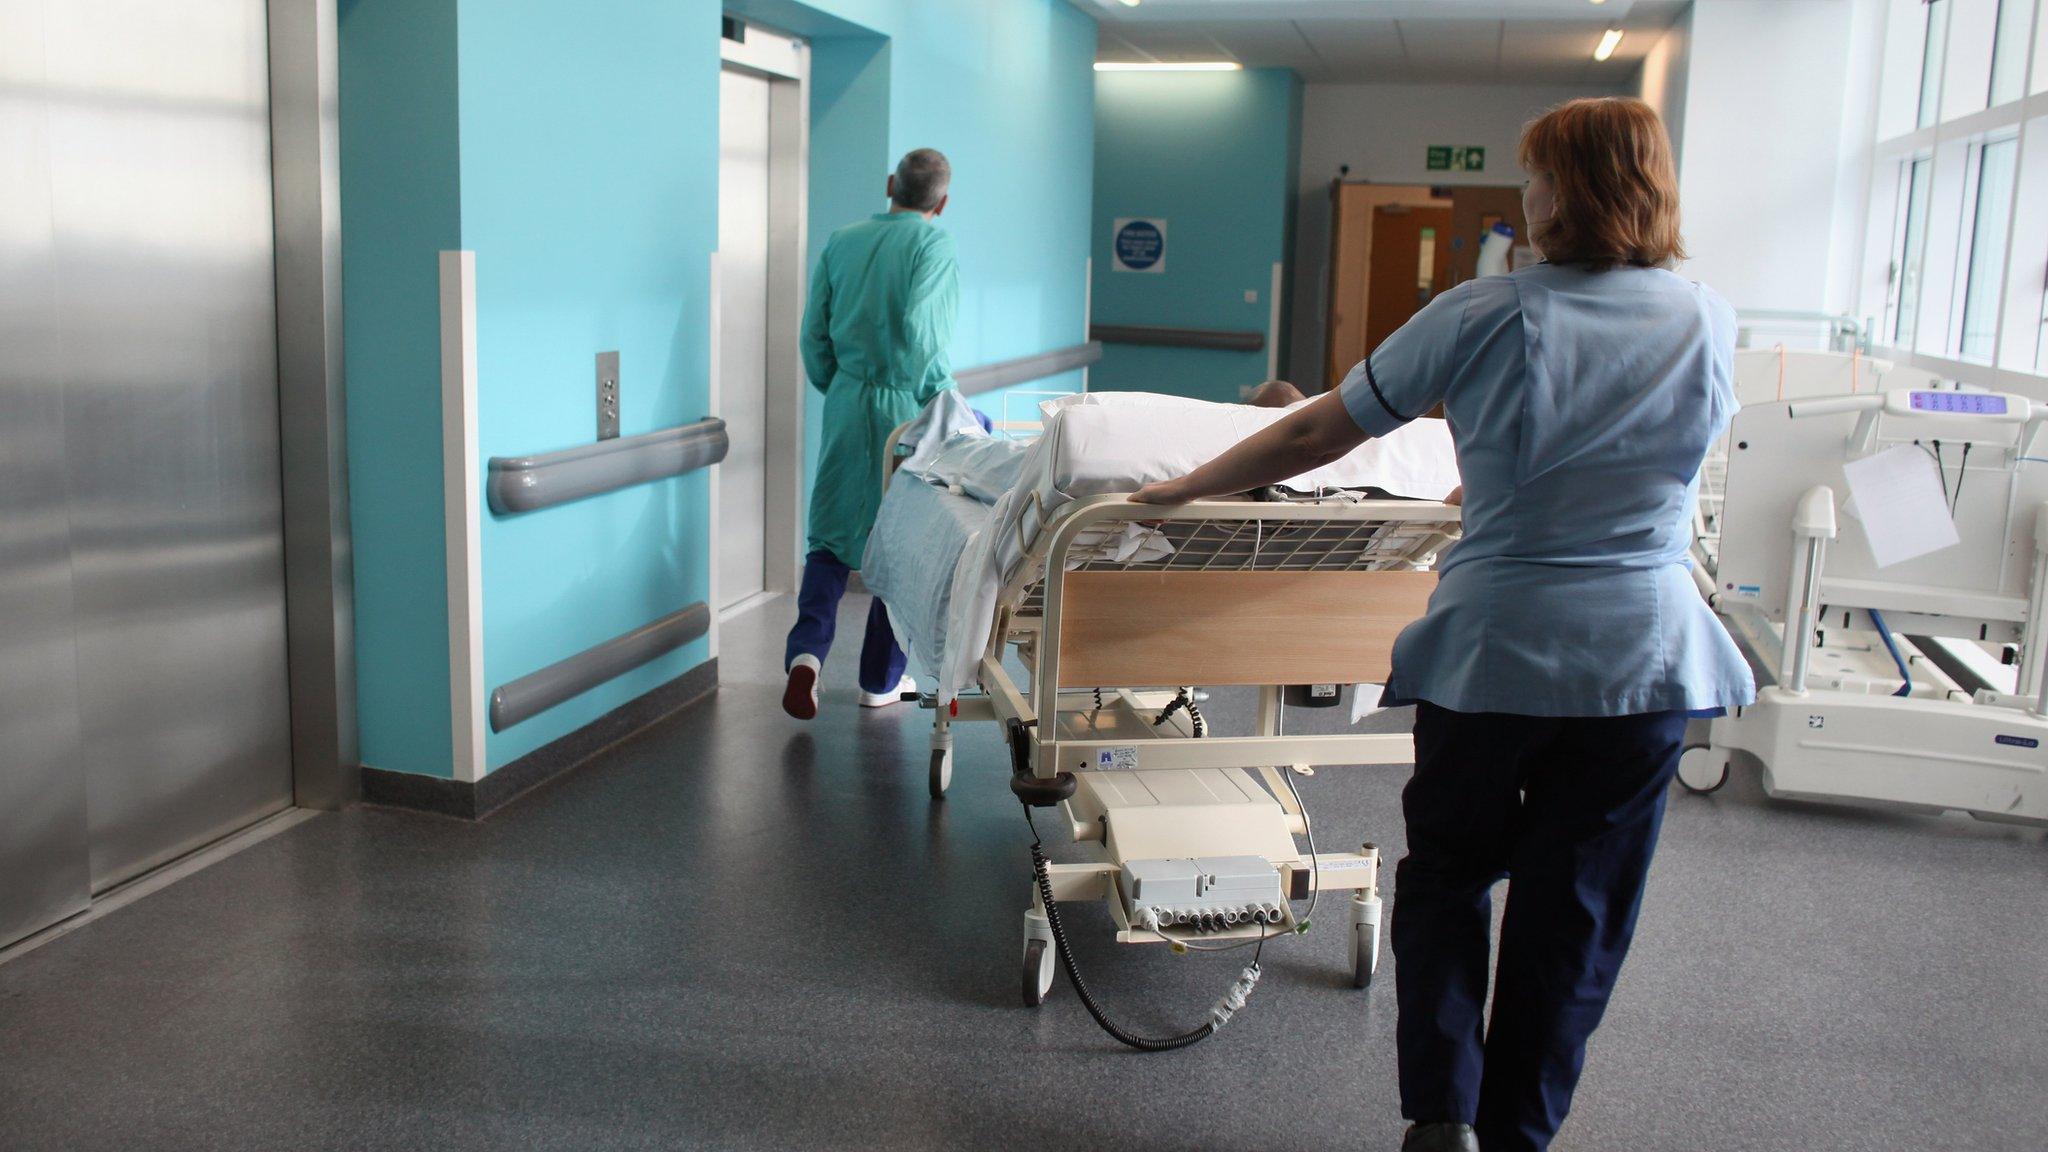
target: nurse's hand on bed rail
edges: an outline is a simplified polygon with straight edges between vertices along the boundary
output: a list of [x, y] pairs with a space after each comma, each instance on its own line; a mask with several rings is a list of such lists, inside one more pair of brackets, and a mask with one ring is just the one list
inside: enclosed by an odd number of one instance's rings
[[1369, 438], [1352, 419], [1334, 390], [1295, 410], [1285, 418], [1252, 435], [1182, 478], [1147, 485], [1129, 498], [1135, 503], [1184, 504], [1197, 500], [1260, 489], [1337, 461]]
[[1185, 477], [1174, 480], [1158, 482], [1146, 485], [1130, 495], [1128, 499], [1134, 503], [1166, 505], [1177, 505], [1191, 502], [1193, 498], [1183, 494], [1185, 487]]

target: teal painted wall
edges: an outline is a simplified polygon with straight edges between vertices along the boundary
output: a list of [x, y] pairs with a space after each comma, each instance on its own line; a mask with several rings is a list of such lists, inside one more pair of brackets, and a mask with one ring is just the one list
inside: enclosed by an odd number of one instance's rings
[[[1267, 332], [1273, 265], [1289, 262], [1299, 147], [1301, 83], [1290, 70], [1254, 69], [1227, 73], [1105, 73], [1096, 75], [1095, 189], [1092, 234], [1094, 323]], [[1111, 345], [1090, 377], [1090, 389], [1158, 391], [1229, 403], [1239, 400], [1239, 389], [1265, 379], [1267, 353]], [[1153, 217], [1167, 220], [1164, 273], [1115, 272], [1111, 249], [1113, 221], [1130, 217]]]
[[343, 0], [339, 8], [341, 44], [339, 74], [345, 364], [361, 756], [366, 764], [396, 770], [450, 776], [449, 676], [442, 511], [438, 251], [461, 247], [456, 0]]
[[[696, 419], [709, 400], [709, 260], [716, 243], [719, 5], [701, 0], [344, 0], [341, 17], [345, 288], [364, 761], [377, 767], [450, 776], [447, 639], [441, 515], [437, 252], [461, 247], [476, 252], [480, 455], [524, 454], [585, 443], [593, 436], [593, 355], [620, 351], [624, 435]], [[964, 279], [956, 367], [1029, 354], [1080, 340], [1092, 171], [1094, 22], [1061, 0], [826, 0], [812, 7], [776, 1], [734, 7], [813, 41], [811, 259], [832, 228], [880, 209], [889, 165], [911, 146], [941, 147], [955, 162], [954, 201], [942, 221], [957, 237]], [[485, 685], [496, 686], [705, 597], [709, 585], [708, 477], [702, 473], [517, 517], [482, 516]], [[704, 661], [702, 641], [487, 740], [487, 767], [497, 768]]]
[[[476, 252], [479, 455], [518, 455], [585, 444], [595, 436], [594, 356], [609, 349], [620, 352], [621, 435], [630, 436], [699, 419], [709, 409], [709, 261], [716, 246], [718, 13], [713, 5], [666, 0], [464, 0], [460, 29], [463, 246]], [[708, 595], [709, 473], [703, 472], [514, 517], [482, 517], [485, 685], [492, 688], [663, 616]], [[487, 766], [494, 769], [706, 661], [708, 643], [699, 640], [487, 740]]]

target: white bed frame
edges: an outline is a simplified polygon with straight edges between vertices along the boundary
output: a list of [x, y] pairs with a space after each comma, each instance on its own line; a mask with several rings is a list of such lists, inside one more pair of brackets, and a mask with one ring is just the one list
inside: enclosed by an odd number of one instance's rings
[[[1423, 612], [1436, 579], [1428, 565], [1458, 535], [1459, 511], [1441, 503], [1403, 500], [1310, 504], [1212, 500], [1170, 509], [1104, 496], [1073, 502], [1024, 528], [1026, 560], [999, 597], [990, 641], [978, 664], [978, 691], [935, 711], [930, 768], [930, 793], [940, 798], [950, 784], [955, 723], [978, 720], [1003, 725], [1018, 777], [1072, 787], [1059, 807], [1066, 828], [1092, 859], [1049, 867], [1056, 901], [1104, 900], [1123, 943], [1170, 942], [1178, 936], [1132, 924], [1119, 888], [1123, 863], [1133, 860], [1259, 855], [1278, 869], [1290, 900], [1318, 891], [1348, 893], [1353, 984], [1365, 988], [1378, 964], [1379, 850], [1303, 852], [1295, 842], [1312, 828], [1286, 775], [1339, 765], [1404, 765], [1414, 762], [1409, 734], [1285, 735], [1281, 688], [1287, 684], [1384, 682], [1395, 636]], [[1259, 687], [1256, 735], [1200, 735], [1185, 708], [1159, 719], [1183, 685]], [[1056, 959], [1044, 906], [1035, 888], [1024, 918], [1022, 998], [1035, 1007], [1052, 988]], [[1083, 546], [1083, 537], [1135, 521], [1157, 527], [1175, 549], [1165, 559], [1114, 562]], [[1199, 944], [1213, 946], [1297, 929], [1291, 906], [1281, 927], [1245, 925], [1200, 934]], [[1013, 651], [1025, 673], [1022, 686], [1003, 658]]]

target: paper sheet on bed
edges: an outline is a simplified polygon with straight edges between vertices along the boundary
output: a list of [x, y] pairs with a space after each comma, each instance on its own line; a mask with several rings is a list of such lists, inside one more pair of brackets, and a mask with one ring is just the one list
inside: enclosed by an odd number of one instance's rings
[[1937, 461], [1919, 445], [1902, 445], [1845, 463], [1843, 470], [1851, 495], [1854, 517], [1860, 521], [1876, 565], [1883, 568], [1958, 544], [1959, 539]]
[[[1025, 555], [1042, 523], [1070, 501], [1096, 495], [1129, 492], [1146, 483], [1184, 475], [1246, 437], [1287, 416], [1285, 411], [1136, 393], [1090, 393], [1045, 403], [1045, 434], [1031, 444], [1020, 482], [998, 498], [986, 523], [965, 546], [953, 574], [937, 686], [942, 705], [974, 682], [979, 661], [989, 645], [995, 605], [1004, 585], [1024, 575]], [[1441, 499], [1459, 484], [1451, 438], [1442, 421], [1420, 419], [1388, 437], [1372, 440], [1333, 464], [1295, 477], [1288, 485], [1300, 491], [1372, 487], [1410, 498]]]

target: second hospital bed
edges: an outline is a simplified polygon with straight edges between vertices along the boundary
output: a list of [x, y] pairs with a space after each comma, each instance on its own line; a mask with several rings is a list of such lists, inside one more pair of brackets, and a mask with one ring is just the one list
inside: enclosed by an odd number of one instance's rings
[[[1429, 427], [1364, 462], [1354, 461], [1292, 481], [1288, 500], [1205, 501], [1174, 508], [1130, 504], [1121, 493], [1192, 466], [1278, 414], [1239, 408], [1217, 429], [1215, 414], [1166, 402], [1138, 416], [1050, 405], [1045, 433], [1000, 481], [975, 494], [928, 471], [893, 476], [864, 573], [924, 665], [938, 669], [929, 781], [935, 798], [950, 784], [955, 724], [986, 721], [1001, 726], [1020, 799], [1057, 810], [1057, 826], [1087, 851], [1085, 862], [1049, 864], [1035, 850], [1036, 882], [1023, 921], [1021, 991], [1027, 1005], [1040, 1004], [1054, 980], [1057, 903], [1102, 900], [1123, 943], [1162, 942], [1193, 951], [1253, 943], [1306, 925], [1292, 903], [1330, 893], [1345, 899], [1353, 985], [1368, 985], [1379, 957], [1378, 850], [1369, 842], [1336, 852], [1320, 848], [1291, 778], [1327, 766], [1412, 764], [1409, 734], [1288, 735], [1284, 730], [1283, 685], [1384, 681], [1395, 636], [1424, 610], [1436, 578], [1429, 566], [1458, 533], [1458, 510], [1438, 502], [1457, 482], [1446, 433]], [[1194, 699], [1195, 686], [1256, 686], [1258, 720], [1250, 735], [1211, 735]], [[1090, 469], [1105, 437], [1147, 427], [1179, 448]], [[891, 434], [890, 467], [925, 457], [946, 421], [931, 414]], [[889, 561], [891, 535], [917, 534], [917, 563]], [[1364, 487], [1436, 498], [1362, 498]]]

